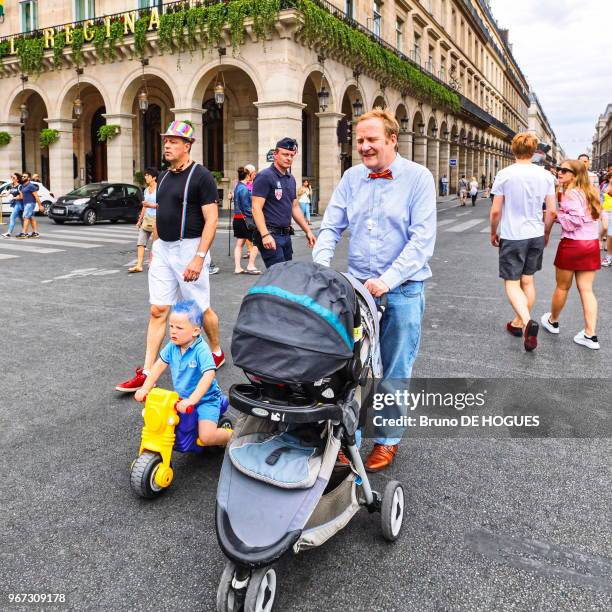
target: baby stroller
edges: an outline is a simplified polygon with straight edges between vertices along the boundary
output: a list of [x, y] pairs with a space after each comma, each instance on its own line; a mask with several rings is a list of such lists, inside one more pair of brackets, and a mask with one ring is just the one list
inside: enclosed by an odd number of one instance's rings
[[[228, 559], [217, 591], [218, 612], [269, 612], [274, 604], [277, 586], [274, 564], [284, 553], [319, 546], [347, 525], [362, 505], [372, 512], [381, 512], [383, 538], [393, 542], [400, 535], [404, 511], [404, 490], [398, 481], [389, 482], [382, 495], [372, 490], [355, 442], [355, 433], [360, 425], [361, 403], [368, 385], [382, 374], [378, 348], [379, 312], [369, 292], [357, 280], [320, 265], [302, 262], [286, 262], [272, 266], [248, 292], [243, 301], [232, 338], [233, 362], [242, 368], [250, 382], [230, 387], [230, 404], [242, 414], [233, 439], [226, 450], [217, 491], [216, 528], [219, 544]], [[341, 448], [350, 459], [350, 466], [337, 461]]]

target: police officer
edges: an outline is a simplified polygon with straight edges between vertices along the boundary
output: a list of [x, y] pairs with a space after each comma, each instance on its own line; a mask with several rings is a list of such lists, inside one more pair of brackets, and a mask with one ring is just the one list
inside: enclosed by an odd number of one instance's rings
[[297, 152], [297, 141], [290, 138], [283, 138], [277, 142], [274, 154], [274, 161], [272, 165], [258, 173], [253, 183], [252, 202], [253, 219], [257, 228], [254, 234], [254, 242], [259, 248], [266, 268], [283, 261], [291, 261], [293, 252], [291, 240], [292, 228], [292, 217], [305, 233], [310, 248], [314, 247], [316, 240], [305, 219], [296, 197], [296, 182], [290, 170], [294, 158]]

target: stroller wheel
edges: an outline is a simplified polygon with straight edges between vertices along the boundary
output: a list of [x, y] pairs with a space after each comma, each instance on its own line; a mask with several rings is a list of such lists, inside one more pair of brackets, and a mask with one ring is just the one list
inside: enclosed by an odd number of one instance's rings
[[383, 494], [381, 512], [381, 520], [383, 537], [390, 542], [397, 540], [400, 534], [403, 524], [405, 501], [404, 493], [402, 485], [397, 481], [390, 481], [386, 486]]
[[244, 589], [235, 589], [233, 585], [233, 581], [236, 574], [236, 566], [233, 562], [228, 561], [225, 566], [223, 573], [221, 577], [217, 592], [217, 604], [216, 606], [217, 612], [242, 612], [245, 594]]
[[245, 603], [244, 612], [269, 612], [273, 609], [276, 592], [276, 571], [271, 567], [265, 567], [253, 571], [247, 588]]

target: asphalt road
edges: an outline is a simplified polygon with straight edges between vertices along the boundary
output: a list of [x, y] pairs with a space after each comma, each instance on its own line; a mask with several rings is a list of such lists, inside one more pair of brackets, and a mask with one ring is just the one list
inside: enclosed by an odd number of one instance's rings
[[[9, 605], [8, 593], [65, 593], [67, 602], [51, 609], [158, 610], [214, 610], [216, 587], [225, 562], [213, 530], [215, 489], [222, 455], [212, 450], [203, 456], [175, 456], [176, 479], [170, 491], [152, 502], [135, 498], [128, 487], [129, 467], [138, 450], [141, 420], [139, 404], [113, 390], [142, 361], [147, 314], [146, 274], [128, 275], [126, 266], [133, 258], [135, 235], [131, 226], [54, 226], [45, 219], [42, 224], [43, 241], [0, 243], [0, 311], [2, 319], [0, 438], [2, 445], [0, 580], [0, 609], [36, 609]], [[378, 516], [360, 512], [341, 533], [320, 548], [284, 559], [279, 565], [278, 610], [290, 612], [328, 610], [375, 611], [612, 610], [612, 442], [604, 426], [597, 437], [575, 439], [449, 438], [414, 437], [404, 440], [394, 467], [372, 480], [381, 489], [389, 478], [403, 481], [407, 494], [407, 513], [402, 538], [391, 546], [382, 540]], [[609, 379], [612, 359], [612, 269], [599, 272], [596, 289], [600, 305], [600, 352], [590, 352], [570, 340], [582, 326], [577, 293], [571, 295], [558, 337], [542, 337], [539, 349], [530, 355], [502, 329], [510, 314], [497, 273], [497, 256], [485, 233], [488, 204], [482, 199], [476, 208], [456, 208], [455, 201], [440, 206], [438, 240], [428, 290], [421, 350], [413, 372], [416, 377], [465, 377], [544, 381], [533, 390], [535, 402], [544, 406], [564, 399], [555, 396], [555, 377], [578, 378], [577, 389], [594, 387], [588, 379]], [[240, 301], [253, 278], [233, 275], [227, 251], [227, 233], [220, 233], [213, 254], [222, 271], [212, 278], [213, 306], [220, 315], [223, 345], [227, 352]], [[547, 309], [553, 286], [554, 243], [547, 251], [543, 270], [538, 276], [537, 318]], [[610, 396], [603, 390], [575, 408], [609, 423]], [[228, 362], [217, 376], [224, 390], [243, 375]], [[295, 238], [296, 257], [308, 256], [302, 237]], [[342, 268], [346, 251], [343, 246], [336, 263]], [[24, 246], [52, 252], [25, 251]]]

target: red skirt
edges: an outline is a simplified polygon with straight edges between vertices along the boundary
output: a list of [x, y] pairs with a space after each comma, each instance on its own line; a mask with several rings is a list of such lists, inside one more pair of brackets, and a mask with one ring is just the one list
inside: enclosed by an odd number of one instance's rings
[[590, 240], [575, 240], [567, 238], [562, 238], [559, 244], [554, 262], [555, 267], [565, 270], [576, 271], [594, 271], [601, 269], [600, 248], [598, 239]]

